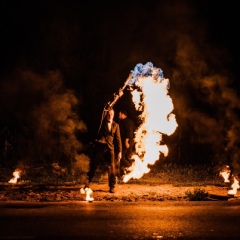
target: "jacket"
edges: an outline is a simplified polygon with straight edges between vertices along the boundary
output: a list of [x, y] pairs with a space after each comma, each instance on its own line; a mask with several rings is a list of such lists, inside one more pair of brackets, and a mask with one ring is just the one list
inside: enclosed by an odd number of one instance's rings
[[122, 145], [121, 140], [120, 129], [119, 124], [114, 121], [112, 121], [111, 130], [108, 129], [108, 123], [106, 119], [105, 118], [97, 136], [97, 141], [102, 143], [107, 144], [108, 148], [112, 150], [115, 150], [117, 153], [122, 152]]

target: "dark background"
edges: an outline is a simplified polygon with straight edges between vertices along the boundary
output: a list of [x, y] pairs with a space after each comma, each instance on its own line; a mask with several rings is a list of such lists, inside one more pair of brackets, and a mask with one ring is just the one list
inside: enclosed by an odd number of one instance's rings
[[[166, 160], [174, 163], [191, 164], [205, 163], [217, 165], [229, 164], [234, 168], [235, 172], [239, 172], [239, 52], [239, 17], [237, 1], [170, 1], [141, 0], [123, 1], [11, 1], [0, 2], [1, 61], [0, 70], [0, 113], [2, 166], [15, 166], [19, 164], [61, 160], [66, 161], [79, 159], [80, 154], [86, 151], [86, 147], [94, 138], [100, 123], [102, 111], [106, 103], [113, 99], [113, 94], [121, 87], [136, 64], [151, 62], [157, 67], [163, 69], [164, 77], [170, 80], [170, 95], [173, 101], [178, 127], [173, 136], [163, 138], [171, 151]], [[114, 107], [116, 111], [124, 107], [137, 125], [139, 121], [129, 92], [127, 88], [124, 94]]]

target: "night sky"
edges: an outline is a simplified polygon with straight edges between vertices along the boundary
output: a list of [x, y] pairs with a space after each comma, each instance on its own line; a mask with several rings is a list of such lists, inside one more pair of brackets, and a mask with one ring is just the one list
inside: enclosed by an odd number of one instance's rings
[[[237, 1], [215, 1], [211, 0], [187, 1], [156, 0], [108, 1], [15, 1], [7, 0], [0, 3], [1, 58], [0, 73], [0, 118], [2, 150], [6, 138], [15, 151], [15, 156], [21, 156], [21, 161], [31, 161], [40, 153], [44, 156], [53, 159], [59, 148], [65, 156], [75, 155], [84, 150], [84, 146], [93, 139], [99, 126], [102, 112], [105, 104], [113, 99], [113, 94], [121, 87], [136, 64], [151, 62], [157, 67], [163, 69], [164, 77], [170, 80], [170, 95], [173, 100], [175, 114], [179, 125], [177, 130], [171, 137], [164, 139], [170, 148], [169, 159], [174, 162], [228, 164], [232, 165], [236, 171], [240, 171], [239, 148], [239, 97], [240, 93], [239, 70], [240, 16], [238, 10]], [[136, 124], [140, 123], [128, 89], [114, 107], [116, 111], [121, 108], [125, 108]]]

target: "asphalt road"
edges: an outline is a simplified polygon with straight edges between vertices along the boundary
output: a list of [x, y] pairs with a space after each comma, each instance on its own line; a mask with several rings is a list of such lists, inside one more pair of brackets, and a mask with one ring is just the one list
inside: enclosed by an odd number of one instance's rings
[[218, 239], [240, 239], [240, 232], [239, 228], [240, 218], [240, 202], [229, 202], [225, 201], [207, 202], [157, 202], [137, 203], [115, 202], [84, 202], [58, 203], [44, 203], [4, 202], [0, 203], [0, 239], [67, 239], [119, 239], [144, 239], [205, 239], [209, 240]]

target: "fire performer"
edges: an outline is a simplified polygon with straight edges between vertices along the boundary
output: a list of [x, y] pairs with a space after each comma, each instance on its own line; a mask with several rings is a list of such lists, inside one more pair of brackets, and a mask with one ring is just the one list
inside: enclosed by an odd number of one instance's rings
[[115, 192], [116, 177], [115, 168], [115, 152], [119, 162], [122, 156], [122, 148], [120, 132], [119, 124], [113, 120], [114, 118], [114, 110], [111, 108], [105, 109], [106, 115], [101, 124], [95, 142], [93, 157], [90, 162], [90, 169], [88, 173], [88, 180], [86, 184], [85, 183], [85, 188], [89, 188], [89, 184], [90, 184], [97, 168], [101, 160], [104, 159], [108, 166], [108, 181], [110, 190], [110, 194]]

